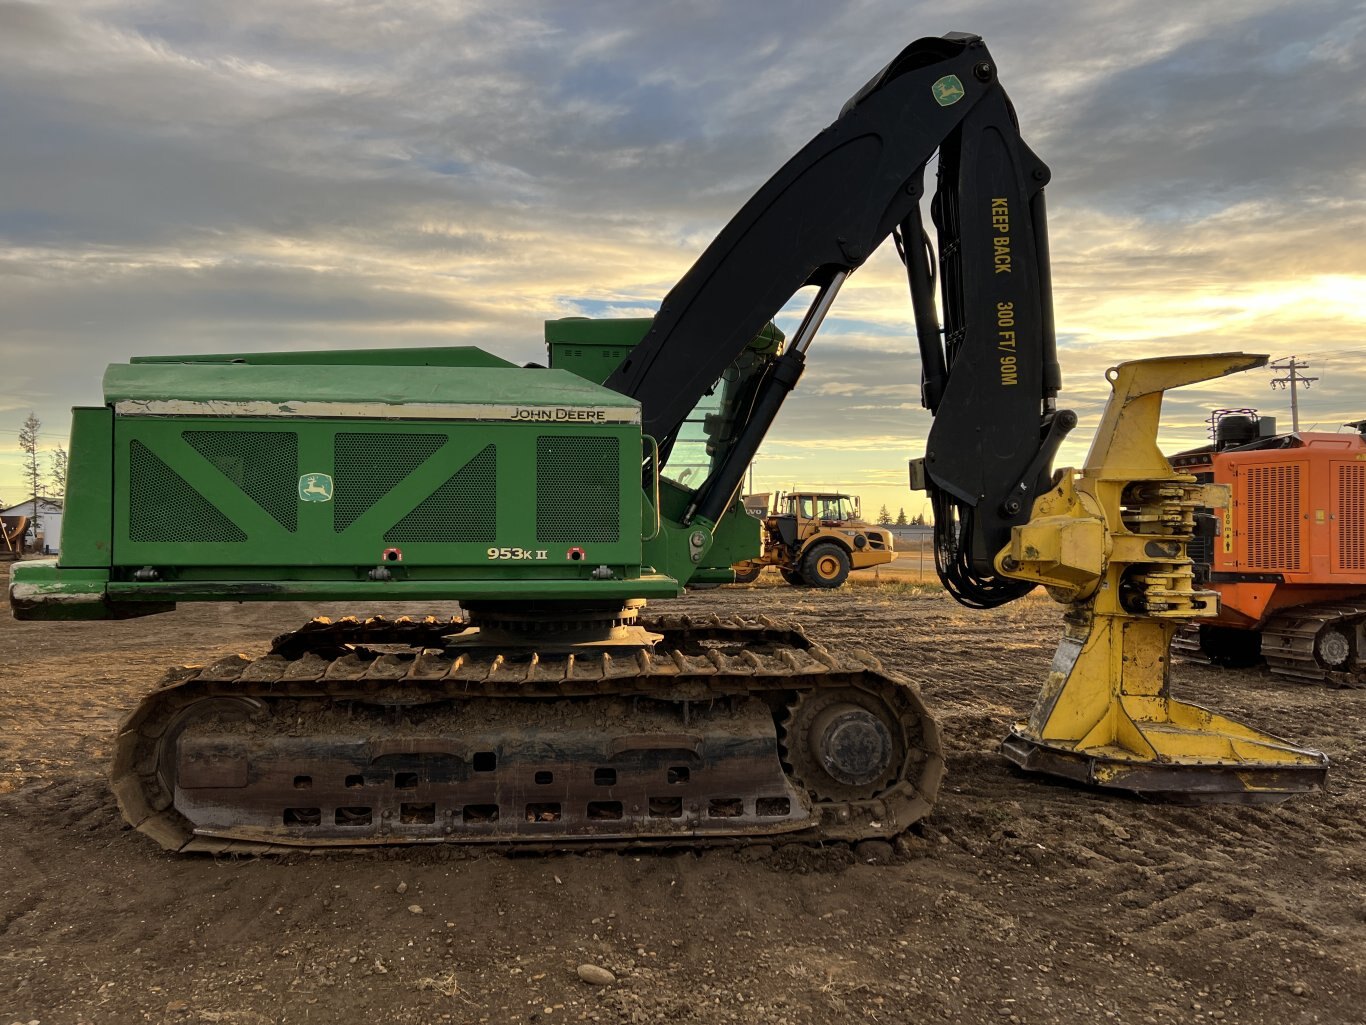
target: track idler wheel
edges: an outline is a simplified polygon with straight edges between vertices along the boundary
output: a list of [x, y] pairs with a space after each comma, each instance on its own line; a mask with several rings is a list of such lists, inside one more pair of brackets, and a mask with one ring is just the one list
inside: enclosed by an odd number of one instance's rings
[[178, 742], [185, 729], [193, 724], [212, 720], [225, 724], [246, 722], [266, 715], [264, 706], [259, 700], [249, 697], [218, 696], [201, 699], [187, 706], [172, 719], [156, 743], [156, 772], [167, 799], [173, 799], [176, 788], [176, 772], [178, 761]]
[[1349, 668], [1353, 657], [1353, 639], [1350, 628], [1334, 625], [1325, 627], [1315, 639], [1314, 646], [1315, 658], [1322, 666], [1331, 671], [1344, 671]]

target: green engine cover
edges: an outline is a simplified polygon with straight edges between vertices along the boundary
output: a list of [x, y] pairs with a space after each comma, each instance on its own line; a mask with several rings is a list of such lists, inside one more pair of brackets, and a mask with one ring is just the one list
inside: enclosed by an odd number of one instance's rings
[[572, 321], [547, 324], [554, 368], [521, 368], [474, 348], [149, 357], [107, 368], [103, 407], [76, 410], [61, 561], [21, 563], [12, 576], [11, 603], [19, 618], [99, 618], [148, 614], [187, 600], [609, 600], [674, 596], [689, 578], [729, 579], [729, 565], [758, 551], [756, 530], [677, 525], [673, 485], [664, 487], [658, 500], [641, 488], [641, 465], [651, 441], [642, 436], [639, 403], [598, 384], [641, 337], [649, 321]]
[[641, 550], [640, 430], [638, 405], [564, 371], [482, 368], [139, 364], [111, 367], [106, 376], [106, 400], [114, 409], [113, 561], [116, 566], [295, 566], [302, 572], [325, 567], [368, 567], [399, 562], [410, 573], [437, 569], [488, 573], [493, 563], [516, 562], [510, 571], [577, 579], [597, 566], [639, 567]]

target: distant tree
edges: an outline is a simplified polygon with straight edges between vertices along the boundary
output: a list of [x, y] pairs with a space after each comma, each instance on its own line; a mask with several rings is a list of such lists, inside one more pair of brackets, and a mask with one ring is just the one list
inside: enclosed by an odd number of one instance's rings
[[50, 497], [60, 499], [64, 498], [67, 481], [68, 455], [63, 447], [59, 445], [49, 456], [48, 482], [50, 490]]
[[904, 507], [899, 509], [897, 517], [895, 521], [895, 525], [900, 526], [908, 525], [908, 520], [905, 512]]
[[925, 517], [923, 512], [916, 515], [911, 522], [914, 525], [921, 526], [925, 526]]
[[39, 499], [41, 495], [43, 477], [38, 454], [38, 437], [42, 422], [37, 418], [35, 413], [31, 411], [23, 424], [19, 433], [19, 442], [21, 450], [25, 455], [23, 472], [31, 487], [33, 512], [31, 529], [35, 538], [37, 533]]
[[891, 521], [891, 517], [888, 509], [885, 504], [880, 507], [877, 518], [877, 524], [889, 524]]

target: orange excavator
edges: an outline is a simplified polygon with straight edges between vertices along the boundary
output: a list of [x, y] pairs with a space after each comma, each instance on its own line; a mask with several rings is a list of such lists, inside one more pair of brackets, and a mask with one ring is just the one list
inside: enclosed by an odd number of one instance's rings
[[1179, 633], [1173, 647], [1177, 653], [1226, 665], [1251, 665], [1263, 658], [1273, 672], [1301, 680], [1345, 686], [1366, 686], [1366, 419], [1346, 424], [1348, 431], [1276, 433], [1275, 420], [1245, 409], [1215, 412], [1213, 444], [1171, 457], [1174, 470], [1194, 474], [1201, 483], [1228, 484], [1232, 498], [1228, 507], [1203, 510], [1203, 529], [1191, 546], [1198, 582], [1220, 593], [1220, 615]]
[[30, 519], [26, 516], [12, 516], [0, 517], [0, 560], [12, 560], [17, 559], [23, 554], [23, 541]]

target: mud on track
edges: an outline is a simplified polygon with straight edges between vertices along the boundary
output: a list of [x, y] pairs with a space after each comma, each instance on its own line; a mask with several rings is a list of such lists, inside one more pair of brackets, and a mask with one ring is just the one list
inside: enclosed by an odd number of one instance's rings
[[[175, 857], [122, 827], [102, 775], [116, 721], [168, 665], [240, 651], [257, 655], [272, 635], [317, 613], [404, 611], [260, 605], [187, 607], [171, 615], [117, 624], [18, 624], [0, 612], [0, 1022], [64, 1023], [487, 1022], [1111, 1022], [1346, 1023], [1366, 1018], [1366, 693], [1297, 686], [1262, 673], [1177, 665], [1179, 693], [1327, 751], [1335, 763], [1328, 793], [1270, 809], [1159, 807], [1023, 778], [994, 753], [1011, 720], [1029, 709], [1059, 630], [1057, 606], [1034, 597], [989, 614], [962, 611], [946, 598], [864, 586], [826, 593], [763, 586], [697, 592], [666, 608], [796, 618], [823, 642], [862, 645], [920, 683], [946, 734], [951, 771], [933, 817], [891, 849], [756, 847], [706, 852], [515, 857], [436, 850], [239, 860]], [[619, 982], [595, 989], [574, 976], [585, 961], [609, 967]]]

